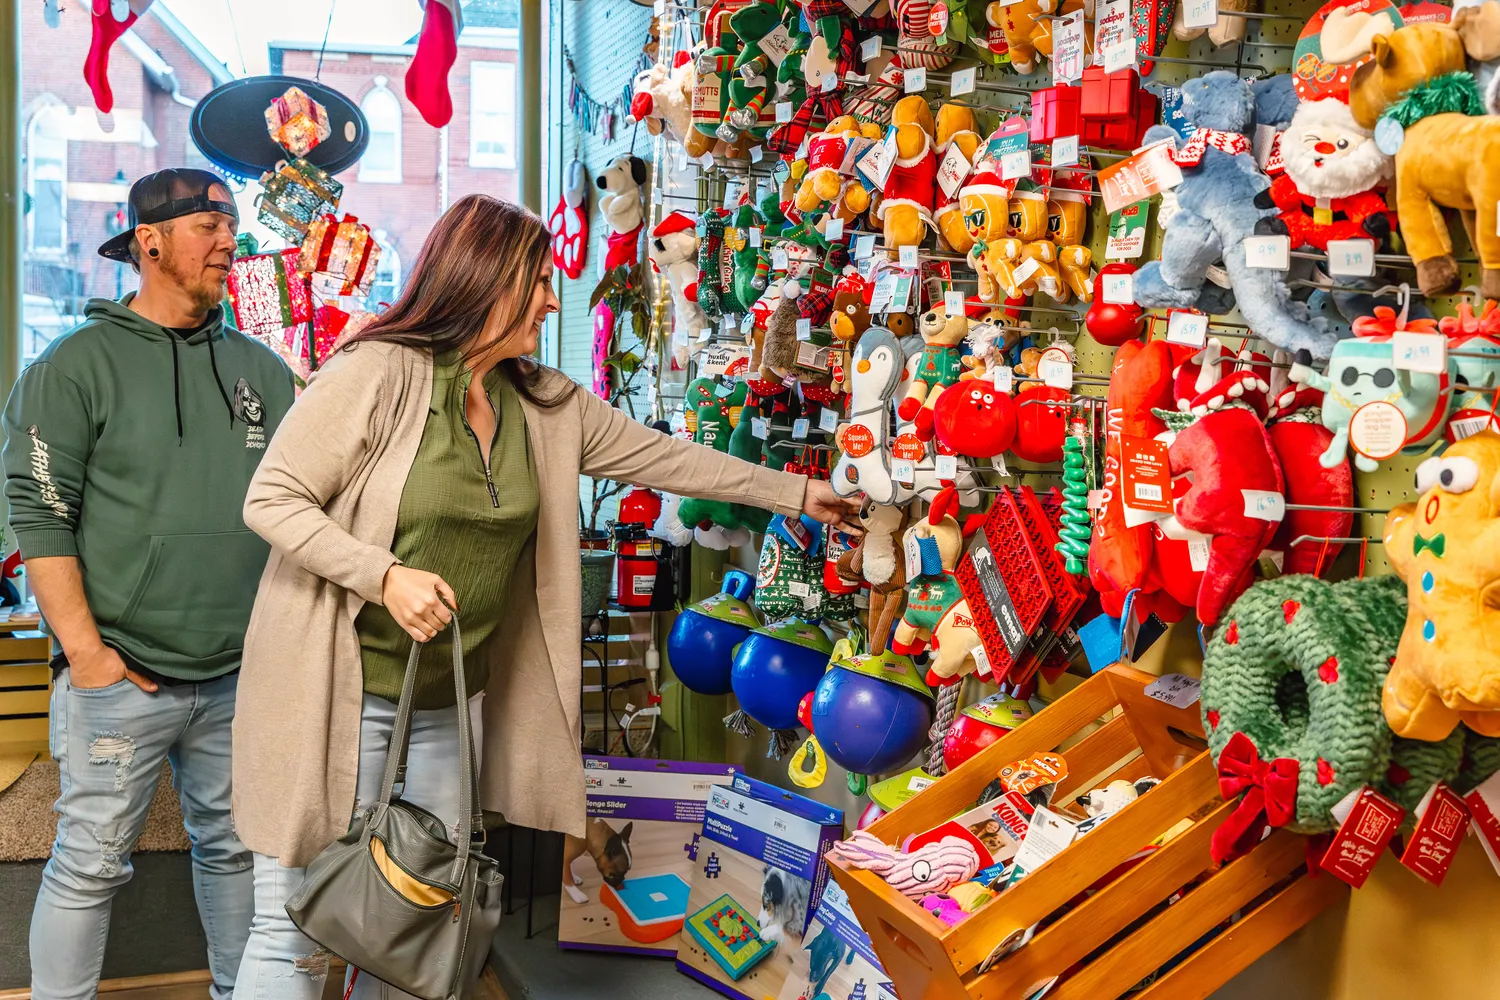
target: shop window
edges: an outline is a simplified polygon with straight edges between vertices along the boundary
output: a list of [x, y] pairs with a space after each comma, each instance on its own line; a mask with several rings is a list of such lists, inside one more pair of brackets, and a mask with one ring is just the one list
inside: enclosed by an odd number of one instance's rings
[[484, 168], [515, 169], [516, 119], [515, 64], [503, 62], [477, 62], [470, 63], [470, 143], [469, 166]]
[[358, 180], [362, 182], [397, 183], [402, 182], [402, 107], [397, 97], [388, 89], [386, 77], [376, 76], [375, 85], [362, 99], [361, 108], [368, 122], [370, 133], [369, 145], [360, 162]]
[[376, 230], [373, 234], [381, 251], [370, 293], [364, 307], [371, 311], [382, 311], [384, 307], [394, 304], [401, 292], [401, 283], [402, 273], [400, 256], [386, 232], [382, 230]]
[[27, 192], [30, 196], [31, 208], [27, 218], [28, 249], [35, 253], [60, 256], [65, 252], [67, 235], [67, 205], [66, 196], [68, 148], [67, 137], [67, 110], [53, 104], [34, 114], [29, 127], [27, 139]]

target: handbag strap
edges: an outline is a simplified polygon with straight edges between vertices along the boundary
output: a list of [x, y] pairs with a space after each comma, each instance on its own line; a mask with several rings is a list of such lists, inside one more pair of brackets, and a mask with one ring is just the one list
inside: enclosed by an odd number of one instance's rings
[[[454, 884], [462, 886], [464, 873], [475, 832], [479, 832], [482, 844], [483, 828], [477, 781], [477, 771], [463, 665], [460, 627], [456, 614], [450, 624], [452, 636], [452, 672], [454, 681], [459, 741], [459, 835], [457, 839], [453, 878]], [[390, 742], [378, 804], [381, 809], [389, 806], [400, 767], [408, 749], [418, 661], [424, 644], [413, 642], [406, 669]]]

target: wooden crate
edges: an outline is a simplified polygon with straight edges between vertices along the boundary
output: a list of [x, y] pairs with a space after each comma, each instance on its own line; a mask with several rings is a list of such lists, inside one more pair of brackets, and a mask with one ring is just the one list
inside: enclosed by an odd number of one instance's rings
[[[1309, 878], [1304, 871], [1304, 839], [1278, 830], [1243, 857], [1213, 871], [1209, 838], [1235, 807], [1219, 798], [1215, 768], [1204, 742], [1197, 708], [1177, 709], [1144, 694], [1153, 676], [1118, 664], [1091, 678], [868, 829], [890, 844], [933, 827], [968, 809], [1004, 763], [1061, 746], [1070, 770], [1053, 801], [1060, 805], [1113, 779], [1154, 775], [1163, 782], [966, 920], [949, 928], [873, 874], [831, 863], [901, 1000], [1020, 1000], [1059, 976], [1048, 1000], [1110, 1000], [1128, 991], [1248, 905], [1242, 917], [1158, 978], [1141, 996], [1156, 1000], [1200, 1000], [1347, 892], [1347, 886], [1328, 876]], [[1185, 818], [1191, 826], [1091, 896], [1077, 903], [1085, 890]], [[1028, 944], [1007, 955], [1003, 953], [1034, 924], [1060, 913], [1070, 901], [1077, 904], [1038, 929]], [[1160, 906], [1202, 875], [1174, 904]]]
[[22, 631], [0, 635], [0, 750], [46, 751], [48, 739], [48, 719], [51, 677], [49, 664], [50, 640], [43, 633]]

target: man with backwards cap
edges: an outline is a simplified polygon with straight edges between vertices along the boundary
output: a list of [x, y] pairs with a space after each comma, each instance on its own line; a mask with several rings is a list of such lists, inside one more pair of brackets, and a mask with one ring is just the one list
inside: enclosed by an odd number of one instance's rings
[[99, 248], [100, 255], [135, 266], [141, 289], [118, 301], [91, 299], [83, 323], [51, 344], [18, 380], [4, 411], [3, 466], [11, 526], [53, 644], [50, 749], [62, 772], [57, 835], [34, 909], [29, 938], [34, 1000], [89, 1000], [97, 991], [114, 893], [132, 876], [131, 853], [144, 826], [164, 761], [169, 760], [190, 839], [195, 894], [207, 941], [213, 1000], [231, 997], [253, 910], [252, 860], [230, 821], [231, 728], [242, 645], [268, 547], [241, 519], [245, 492], [270, 437], [294, 399], [292, 375], [271, 351], [224, 324], [224, 285], [236, 251], [237, 211], [225, 182], [207, 170], [167, 169], [138, 180], [130, 190], [128, 229]]

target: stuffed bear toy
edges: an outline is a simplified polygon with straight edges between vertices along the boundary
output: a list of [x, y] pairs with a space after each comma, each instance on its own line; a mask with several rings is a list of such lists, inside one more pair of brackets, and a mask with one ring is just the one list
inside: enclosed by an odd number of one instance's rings
[[692, 127], [692, 96], [696, 75], [695, 61], [689, 53], [679, 52], [675, 67], [669, 70], [664, 64], [656, 63], [635, 77], [629, 120], [644, 123], [652, 136], [665, 133], [683, 147], [689, 157], [696, 159], [713, 150], [716, 144], [714, 138]]
[[1274, 177], [1271, 187], [1260, 196], [1259, 206], [1275, 205], [1293, 248], [1308, 246], [1327, 252], [1329, 240], [1371, 239], [1379, 246], [1396, 225], [1396, 214], [1387, 207], [1383, 188], [1394, 172], [1392, 159], [1378, 148], [1371, 131], [1356, 124], [1347, 104], [1333, 97], [1301, 104], [1285, 131], [1278, 135], [1265, 171]]
[[1207, 281], [1211, 295], [1205, 295], [1207, 268], [1221, 255], [1238, 305], [1251, 331], [1274, 345], [1289, 350], [1304, 349], [1321, 358], [1329, 355], [1336, 339], [1323, 322], [1311, 318], [1304, 303], [1293, 302], [1285, 278], [1272, 270], [1248, 267], [1243, 242], [1261, 231], [1260, 224], [1274, 217], [1274, 209], [1258, 208], [1255, 198], [1270, 186], [1252, 154], [1248, 133], [1252, 129], [1256, 103], [1251, 84], [1228, 71], [1216, 71], [1183, 84], [1184, 114], [1197, 128], [1185, 143], [1170, 126], [1154, 126], [1145, 135], [1145, 144], [1172, 138], [1184, 179], [1175, 190], [1178, 210], [1163, 238], [1161, 260], [1146, 263], [1136, 275], [1134, 286], [1136, 303], [1146, 307], [1201, 308], [1206, 297], [1218, 298], [1217, 286]]
[[1500, 173], [1491, 168], [1500, 160], [1500, 117], [1486, 115], [1473, 79], [1465, 70], [1465, 49], [1459, 34], [1451, 25], [1418, 21], [1373, 41], [1374, 59], [1357, 69], [1350, 83], [1350, 106], [1358, 123], [1372, 129], [1379, 118], [1390, 118], [1405, 130], [1395, 158], [1397, 203], [1403, 239], [1414, 261], [1421, 290], [1426, 297], [1456, 290], [1460, 279], [1447, 228], [1439, 208], [1459, 208], [1480, 262], [1480, 288], [1485, 297], [1500, 298], [1500, 234], [1495, 213], [1500, 199]]
[[666, 276], [671, 292], [674, 307], [672, 347], [674, 360], [684, 368], [702, 329], [708, 328], [709, 322], [696, 300], [698, 245], [695, 220], [683, 212], [673, 212], [652, 230], [650, 245], [650, 260], [654, 270]]
[[902, 420], [915, 422], [917, 436], [924, 440], [931, 440], [933, 428], [933, 408], [946, 387], [955, 383], [963, 369], [960, 346], [969, 332], [970, 321], [964, 312], [949, 316], [945, 304], [940, 303], [920, 318], [920, 330], [924, 346], [914, 371], [911, 384], [898, 407], [898, 414]]
[[1003, 30], [1011, 65], [1019, 74], [1028, 75], [1036, 69], [1041, 55], [1050, 56], [1052, 51], [1052, 15], [1062, 16], [1085, 8], [1084, 0], [1064, 0], [1059, 11], [1058, 0], [1018, 0], [1018, 2], [992, 2], [986, 7], [985, 16], [989, 26]]
[[892, 124], [896, 129], [896, 159], [882, 189], [883, 199], [877, 212], [877, 219], [883, 223], [886, 246], [891, 252], [903, 246], [916, 246], [921, 243], [927, 227], [933, 225], [932, 214], [935, 203], [937, 161], [934, 150], [935, 127], [932, 113], [922, 95], [914, 94], [900, 99], [892, 109]]
[[1469, 69], [1473, 74], [1483, 100], [1486, 113], [1492, 115], [1500, 114], [1500, 43], [1500, 3], [1495, 0], [1455, 0], [1450, 22], [1458, 32], [1464, 45]]
[[604, 265], [606, 271], [621, 265], [634, 265], [639, 261], [638, 235], [643, 223], [644, 188], [649, 176], [646, 161], [633, 155], [626, 155], [617, 158], [596, 177], [596, 186], [603, 192], [598, 199], [598, 206], [608, 227]]

